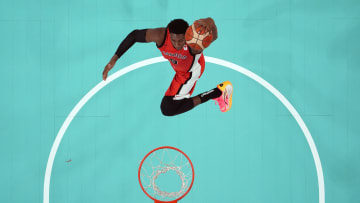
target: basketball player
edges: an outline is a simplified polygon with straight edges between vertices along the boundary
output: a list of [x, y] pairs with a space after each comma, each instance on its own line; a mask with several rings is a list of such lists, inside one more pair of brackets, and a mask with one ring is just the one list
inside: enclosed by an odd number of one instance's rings
[[[211, 99], [215, 100], [222, 112], [228, 111], [232, 105], [232, 95], [233, 89], [232, 84], [228, 81], [221, 83], [217, 87], [194, 97], [190, 97], [194, 90], [197, 81], [201, 76], [204, 71], [205, 66], [205, 62], [202, 50], [196, 50], [187, 46], [185, 39], [185, 32], [189, 26], [187, 22], [182, 19], [174, 19], [166, 27], [151, 29], [134, 30], [121, 42], [115, 54], [104, 68], [103, 75], [103, 80], [106, 80], [108, 73], [114, 66], [117, 60], [136, 42], [155, 42], [157, 47], [160, 51], [164, 58], [168, 59], [172, 67], [175, 71], [175, 75], [161, 102], [161, 110], [164, 116], [174, 116], [188, 111], [200, 104], [206, 102]], [[213, 41], [217, 39], [217, 28], [212, 18], [198, 19], [198, 22], [202, 27], [213, 34]]]

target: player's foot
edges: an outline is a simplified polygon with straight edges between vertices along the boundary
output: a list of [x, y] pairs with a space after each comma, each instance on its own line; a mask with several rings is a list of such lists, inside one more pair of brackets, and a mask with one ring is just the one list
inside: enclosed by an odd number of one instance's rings
[[230, 81], [226, 81], [222, 83], [218, 85], [217, 84], [217, 88], [222, 91], [222, 95], [220, 97], [213, 99], [219, 105], [221, 112], [226, 112], [230, 109], [232, 105], [232, 101], [233, 87]]

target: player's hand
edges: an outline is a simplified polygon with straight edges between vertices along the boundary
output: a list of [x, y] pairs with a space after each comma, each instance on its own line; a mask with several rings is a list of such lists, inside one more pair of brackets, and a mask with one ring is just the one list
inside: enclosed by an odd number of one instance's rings
[[103, 74], [103, 80], [105, 81], [107, 79], [108, 73], [113, 67], [115, 65], [111, 63], [109, 63], [105, 66], [102, 76]]
[[206, 18], [204, 19], [200, 19], [196, 21], [200, 24], [198, 25], [201, 25], [206, 31], [207, 32], [211, 32], [213, 28], [214, 24], [214, 21], [210, 18]]

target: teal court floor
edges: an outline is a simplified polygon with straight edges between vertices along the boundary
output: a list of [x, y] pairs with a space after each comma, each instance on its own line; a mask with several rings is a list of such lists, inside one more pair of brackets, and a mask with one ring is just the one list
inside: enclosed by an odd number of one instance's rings
[[[152, 202], [140, 189], [137, 174], [140, 161], [150, 150], [162, 146], [174, 146], [185, 152], [194, 163], [195, 181], [191, 191], [180, 203], [199, 203], [353, 203], [360, 202], [360, 118], [360, 53], [360, 2], [356, 0], [253, 0], [196, 1], [142, 0], [96, 0], [50, 1], [0, 0], [0, 7], [0, 181], [0, 203], [106, 203], [125, 202], [129, 203]], [[296, 110], [308, 129], [315, 148], [311, 149], [309, 141], [292, 114], [275, 95], [252, 78], [222, 65], [207, 62], [205, 70], [194, 91], [194, 96], [212, 88], [222, 81], [229, 80], [234, 84], [233, 108], [224, 114], [210, 101], [184, 114], [174, 117], [164, 117], [160, 110], [160, 102], [175, 73], [168, 62], [152, 64], [127, 73], [107, 84], [87, 101], [73, 118], [60, 138], [60, 130], [75, 106], [93, 88], [102, 81], [102, 71], [122, 40], [134, 29], [165, 27], [171, 19], [182, 18], [191, 24], [194, 20], [211, 16], [217, 24], [219, 38], [203, 52], [206, 57], [212, 57], [233, 63], [258, 75], [279, 91]], [[143, 44], [137, 43], [118, 62], [110, 75], [137, 62], [161, 56], [154, 43]], [[47, 164], [53, 155], [53, 164]], [[58, 141], [58, 149], [52, 147]], [[51, 174], [44, 173], [51, 168]]]

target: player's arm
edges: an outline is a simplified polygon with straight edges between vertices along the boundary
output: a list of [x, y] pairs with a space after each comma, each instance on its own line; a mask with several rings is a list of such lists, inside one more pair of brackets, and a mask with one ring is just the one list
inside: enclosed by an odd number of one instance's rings
[[108, 72], [113, 68], [117, 60], [131, 47], [137, 42], [143, 43], [148, 42], [154, 42], [157, 44], [161, 44], [165, 35], [165, 28], [157, 28], [155, 29], [151, 29], [133, 30], [121, 43], [116, 51], [114, 55], [109, 62], [105, 67], [103, 73], [103, 80], [106, 80]]
[[209, 17], [210, 18], [206, 18], [197, 20], [199, 24], [203, 26], [205, 29], [213, 34], [213, 38], [212, 42], [216, 40], [218, 36], [217, 28], [215, 23], [213, 19]]
[[165, 36], [166, 28], [157, 28], [153, 29], [147, 29], [146, 36], [146, 42], [155, 42], [157, 46], [159, 46], [163, 43]]

